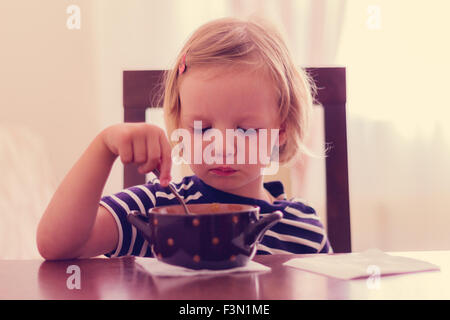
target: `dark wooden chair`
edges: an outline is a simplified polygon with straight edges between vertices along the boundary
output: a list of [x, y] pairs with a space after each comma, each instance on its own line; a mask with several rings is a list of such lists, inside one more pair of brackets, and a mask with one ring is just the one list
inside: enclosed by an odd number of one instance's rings
[[[351, 241], [349, 195], [346, 123], [346, 78], [345, 67], [322, 67], [320, 68], [306, 68], [307, 72], [313, 77], [318, 89], [316, 100], [324, 109], [325, 140], [330, 147], [326, 163], [327, 232], [333, 248], [336, 253], [351, 252]], [[123, 90], [124, 122], [146, 122], [146, 108], [161, 107], [152, 105], [160, 92], [159, 88], [163, 74], [163, 70], [147, 70], [133, 71], [123, 71]], [[126, 165], [124, 169], [124, 188], [145, 183], [145, 175], [139, 174], [135, 165]]]

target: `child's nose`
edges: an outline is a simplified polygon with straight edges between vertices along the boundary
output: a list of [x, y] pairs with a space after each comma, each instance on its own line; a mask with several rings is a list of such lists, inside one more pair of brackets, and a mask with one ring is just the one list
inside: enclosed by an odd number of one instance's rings
[[[228, 138], [227, 136], [227, 132], [226, 128], [222, 129], [218, 129], [220, 130], [222, 139], [220, 140], [221, 139], [214, 140], [214, 149], [215, 155], [216, 157], [220, 157], [223, 159], [223, 163], [227, 163], [227, 158], [228, 159], [234, 159], [234, 157], [236, 153], [237, 148], [235, 138], [231, 133], [232, 132], [228, 132]], [[228, 163], [231, 163], [230, 160], [228, 160]]]
[[236, 144], [233, 137], [229, 137], [227, 138], [225, 131], [222, 136], [223, 136], [222, 143], [222, 147], [221, 149], [219, 145], [217, 150], [219, 151], [219, 156], [225, 156], [227, 157], [234, 156], [236, 149]]

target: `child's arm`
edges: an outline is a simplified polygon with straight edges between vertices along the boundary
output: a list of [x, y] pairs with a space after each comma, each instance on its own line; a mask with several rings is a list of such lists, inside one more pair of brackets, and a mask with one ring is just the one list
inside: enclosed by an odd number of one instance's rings
[[116, 224], [110, 213], [99, 204], [104, 186], [115, 159], [119, 156], [124, 164], [129, 163], [140, 163], [140, 173], [150, 172], [157, 167], [161, 173], [160, 181], [162, 185], [169, 185], [163, 180], [170, 179], [171, 159], [171, 148], [163, 130], [156, 126], [145, 124], [132, 124], [128, 123], [111, 126], [101, 132], [91, 143], [60, 184], [42, 217], [38, 227], [37, 236], [37, 243], [39, 251], [45, 259], [67, 259], [93, 256], [109, 252], [116, 247], [118, 239], [118, 233]]

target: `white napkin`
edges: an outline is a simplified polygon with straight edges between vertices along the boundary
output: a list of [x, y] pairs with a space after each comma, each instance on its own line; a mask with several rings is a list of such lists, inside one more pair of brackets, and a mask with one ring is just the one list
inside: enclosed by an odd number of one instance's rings
[[135, 263], [142, 267], [146, 271], [153, 275], [158, 276], [172, 277], [181, 276], [209, 275], [218, 275], [239, 272], [253, 272], [270, 271], [271, 268], [261, 264], [254, 261], [249, 261], [246, 266], [227, 269], [219, 270], [214, 270], [204, 269], [196, 270], [178, 266], [171, 265], [157, 260], [156, 258], [135, 257]]
[[329, 255], [317, 255], [309, 257], [291, 259], [283, 264], [285, 265], [312, 272], [317, 273], [336, 278], [345, 279], [367, 278], [376, 275], [378, 276], [425, 271], [441, 270], [438, 266], [427, 262], [415, 259], [389, 255], [377, 249], [373, 249], [360, 253], [341, 254]]

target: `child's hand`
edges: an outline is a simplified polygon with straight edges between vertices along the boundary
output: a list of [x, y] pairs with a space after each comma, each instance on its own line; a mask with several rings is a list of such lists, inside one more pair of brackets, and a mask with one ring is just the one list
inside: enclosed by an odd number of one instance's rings
[[121, 158], [122, 163], [127, 164], [134, 163], [139, 164], [138, 171], [142, 174], [147, 173], [156, 168], [160, 171], [160, 181], [163, 186], [167, 186], [171, 179], [171, 167], [172, 163], [171, 156], [171, 146], [163, 130], [157, 126], [144, 123], [121, 123], [109, 127], [102, 131], [101, 135], [104, 143], [111, 153]]

